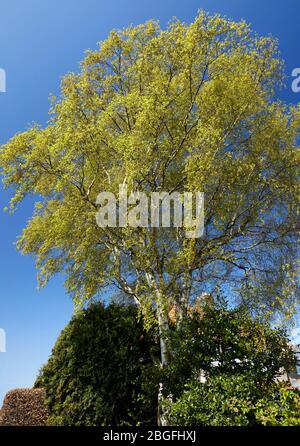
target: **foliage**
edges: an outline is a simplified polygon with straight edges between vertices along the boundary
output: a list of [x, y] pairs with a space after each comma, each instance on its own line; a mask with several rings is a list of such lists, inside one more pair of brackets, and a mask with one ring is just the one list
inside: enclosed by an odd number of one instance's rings
[[192, 313], [182, 321], [181, 325], [172, 331], [170, 337], [170, 343], [173, 354], [172, 360], [165, 371], [168, 384], [165, 392], [171, 392], [175, 397], [181, 394], [186, 382], [199, 374], [199, 369], [208, 376], [231, 376], [245, 374], [250, 374], [256, 382], [265, 385], [271, 384], [277, 376], [282, 373], [282, 369], [289, 370], [295, 366], [295, 358], [284, 331], [280, 329], [273, 329], [267, 323], [263, 323], [253, 320], [244, 308], [228, 309], [224, 305], [220, 306], [205, 305], [199, 312], [197, 306]]
[[[68, 74], [62, 82], [61, 97], [53, 98], [50, 123], [45, 129], [36, 125], [24, 132], [16, 134], [1, 150], [0, 161], [6, 187], [13, 186], [15, 193], [11, 203], [12, 210], [27, 194], [36, 194], [41, 198], [17, 245], [23, 252], [36, 255], [40, 284], [44, 285], [54, 273], [65, 270], [67, 288], [78, 304], [91, 299], [107, 286], [118, 286], [135, 299], [152, 318], [154, 309], [158, 308], [160, 328], [166, 327], [166, 306], [176, 301], [184, 314], [191, 296], [220, 284], [232, 292], [239, 289], [261, 311], [291, 309], [295, 298], [295, 237], [297, 226], [298, 162], [299, 108], [276, 100], [275, 91], [282, 83], [282, 62], [279, 57], [276, 41], [270, 37], [258, 37], [244, 21], [237, 23], [217, 15], [211, 16], [201, 11], [190, 26], [174, 19], [164, 31], [155, 21], [113, 32], [95, 51], [88, 51], [79, 73]], [[186, 228], [157, 229], [149, 227], [99, 228], [96, 224], [95, 214], [98, 209], [96, 198], [100, 191], [108, 191], [118, 195], [120, 184], [126, 185], [129, 194], [138, 191], [149, 193], [155, 191], [203, 191], [205, 195], [205, 236], [198, 239], [186, 239]], [[259, 296], [259, 303], [252, 296]]]
[[76, 315], [63, 331], [58, 339], [48, 362], [42, 370], [36, 382], [37, 387], [43, 386], [46, 390], [47, 402], [51, 416], [49, 423], [57, 425], [97, 425], [154, 424], [156, 420], [157, 392], [157, 384], [152, 364], [152, 356], [158, 353], [155, 341], [151, 335], [144, 332], [142, 321], [138, 322], [136, 308], [132, 306], [123, 306], [112, 305], [106, 308], [101, 304], [94, 304], [88, 309]]
[[299, 391], [289, 389], [286, 385], [282, 384], [277, 386], [273, 384], [274, 392], [270, 391], [256, 404], [255, 413], [257, 420], [264, 425], [274, 425], [287, 426], [300, 425], [300, 398]]
[[49, 415], [45, 402], [45, 393], [44, 389], [35, 388], [37, 389], [15, 389], [8, 392], [5, 396], [3, 403], [2, 409], [0, 409], [0, 426], [46, 426]]
[[261, 387], [254, 377], [249, 374], [244, 375], [220, 376], [211, 377], [204, 385], [195, 380], [189, 382], [184, 393], [170, 408], [170, 420], [173, 425], [191, 425], [195, 426], [212, 425], [230, 426], [237, 425], [243, 426], [252, 425], [300, 425], [300, 397], [297, 391], [288, 389], [286, 385], [274, 383], [265, 387]]
[[[136, 307], [113, 304], [107, 307], [97, 303], [75, 316], [59, 337], [48, 362], [37, 379], [36, 387], [45, 386], [51, 424], [71, 425], [156, 424], [158, 383], [163, 381], [166, 396], [171, 393], [175, 402], [170, 409], [170, 422], [177, 424], [223, 424], [227, 425], [246, 424], [298, 424], [297, 414], [298, 400], [294, 393], [273, 383], [281, 368], [294, 365], [294, 358], [283, 332], [251, 319], [244, 310], [229, 310], [225, 305], [219, 306], [206, 305], [202, 308], [195, 306], [189, 316], [183, 320], [180, 326], [173, 326], [169, 339], [173, 357], [169, 365], [160, 369], [156, 330], [144, 331], [143, 324]], [[207, 375], [207, 384], [201, 386], [197, 379], [201, 370]]]

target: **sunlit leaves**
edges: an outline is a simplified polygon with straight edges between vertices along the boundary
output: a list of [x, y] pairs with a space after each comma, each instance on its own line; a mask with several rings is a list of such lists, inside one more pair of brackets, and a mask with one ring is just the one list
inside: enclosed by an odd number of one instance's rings
[[[216, 285], [226, 284], [226, 291], [242, 290], [250, 295], [255, 286], [266, 284], [264, 303], [269, 309], [273, 291], [283, 290], [289, 278], [281, 265], [292, 265], [295, 258], [295, 236], [297, 229], [298, 176], [299, 156], [297, 141], [299, 134], [299, 107], [289, 107], [274, 99], [274, 92], [282, 83], [282, 65], [275, 40], [269, 37], [258, 37], [245, 22], [236, 23], [217, 15], [213, 17], [201, 12], [190, 26], [174, 19], [164, 31], [155, 20], [119, 31], [113, 31], [97, 50], [89, 50], [77, 73], [70, 73], [63, 79], [60, 98], [51, 98], [50, 121], [45, 129], [36, 126], [14, 136], [1, 150], [0, 159], [5, 185], [14, 189], [12, 208], [28, 194], [38, 194], [42, 204], [28, 224], [19, 243], [22, 252], [36, 254], [42, 285], [55, 273], [66, 269], [68, 290], [81, 302], [94, 296], [106, 285], [118, 285], [149, 308], [155, 300], [153, 287], [148, 280], [150, 274], [167, 303], [180, 302], [186, 306], [191, 298], [204, 290], [212, 291]], [[126, 184], [129, 191], [205, 191], [205, 236], [198, 240], [185, 240], [184, 232], [176, 229], [154, 231], [150, 228], [99, 228], [95, 222], [96, 196], [104, 190], [118, 194], [119, 184]]]

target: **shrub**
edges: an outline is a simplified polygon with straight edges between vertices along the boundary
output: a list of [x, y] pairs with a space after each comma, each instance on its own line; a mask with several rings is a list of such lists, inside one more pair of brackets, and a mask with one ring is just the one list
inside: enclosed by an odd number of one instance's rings
[[185, 384], [198, 374], [201, 369], [206, 376], [231, 376], [249, 374], [260, 384], [266, 386], [273, 383], [275, 378], [282, 373], [282, 367], [286, 370], [292, 369], [295, 363], [295, 358], [287, 338], [286, 334], [283, 330], [273, 329], [267, 324], [255, 321], [241, 308], [230, 310], [224, 307], [218, 307], [206, 306], [202, 312], [194, 312], [184, 319], [180, 327], [171, 332], [170, 341], [172, 346], [173, 358], [172, 362], [165, 372], [168, 385], [165, 392], [172, 393], [175, 399], [182, 394]]
[[143, 323], [138, 318], [138, 313], [136, 308], [132, 306], [111, 305], [105, 308], [101, 303], [97, 303], [75, 316], [63, 331], [58, 339], [48, 362], [42, 370], [36, 382], [36, 386], [43, 386], [46, 390], [46, 399], [51, 415], [48, 423], [58, 425], [118, 425], [155, 424], [157, 400], [157, 386], [155, 382], [151, 356], [157, 354], [157, 347], [154, 338], [143, 330]]
[[169, 419], [173, 425], [195, 426], [214, 425], [223, 426], [238, 425], [242, 426], [251, 425], [300, 425], [300, 400], [299, 393], [295, 390], [288, 389], [285, 384], [273, 383], [266, 388], [260, 386], [251, 375], [235, 376], [214, 376], [205, 383], [194, 380], [190, 381], [181, 397], [169, 407]]
[[[170, 340], [174, 359], [165, 371], [167, 385], [165, 392], [173, 394], [173, 404], [169, 404], [171, 423], [177, 425], [277, 425], [300, 425], [300, 402], [298, 392], [288, 388], [286, 384], [276, 384], [276, 377], [282, 373], [282, 369], [291, 370], [295, 363], [295, 358], [284, 330], [273, 329], [266, 323], [256, 321], [242, 308], [228, 309], [225, 303], [214, 305], [206, 305], [199, 311], [194, 311], [184, 319], [179, 328], [172, 330]], [[199, 371], [208, 380], [204, 383], [199, 381]]]
[[44, 389], [18, 389], [12, 390], [6, 394], [0, 414], [0, 426], [40, 426], [45, 425], [49, 414], [45, 402], [45, 393]]

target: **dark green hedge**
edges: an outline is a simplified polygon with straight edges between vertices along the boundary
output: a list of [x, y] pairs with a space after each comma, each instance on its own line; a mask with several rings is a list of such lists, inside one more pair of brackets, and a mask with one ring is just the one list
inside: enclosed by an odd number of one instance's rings
[[138, 320], [137, 308], [130, 306], [111, 305], [105, 308], [101, 303], [97, 303], [75, 316], [63, 331], [58, 339], [48, 362], [41, 372], [35, 385], [46, 389], [46, 398], [51, 415], [49, 424], [62, 425], [133, 425], [140, 424], [147, 425], [156, 423], [157, 401], [157, 393], [151, 356], [157, 354], [156, 340], [144, 331], [142, 321]]

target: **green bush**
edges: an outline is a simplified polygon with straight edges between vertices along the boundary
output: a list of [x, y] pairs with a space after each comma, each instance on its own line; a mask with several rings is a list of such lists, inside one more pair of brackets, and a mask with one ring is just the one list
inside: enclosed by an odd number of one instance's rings
[[300, 425], [300, 400], [299, 393], [295, 390], [289, 390], [285, 384], [273, 383], [267, 387], [262, 387], [251, 375], [235, 376], [214, 376], [205, 383], [194, 380], [190, 381], [181, 397], [169, 407], [169, 419], [173, 425], [196, 426], [226, 426], [237, 425], [241, 426], [254, 425]]
[[49, 360], [42, 370], [36, 382], [36, 387], [44, 387], [46, 391], [46, 399], [50, 413], [50, 424], [59, 425], [118, 425], [155, 424], [157, 408], [157, 385], [153, 365], [152, 356], [157, 354], [157, 346], [154, 338], [143, 330], [143, 323], [138, 318], [137, 308], [130, 306], [111, 305], [106, 307], [99, 303], [93, 305], [76, 316], [72, 320], [62, 332], [56, 343]]
[[[173, 404], [169, 404], [171, 424], [176, 425], [300, 425], [300, 401], [298, 392], [290, 389], [284, 384], [276, 384], [276, 377], [282, 373], [282, 368], [289, 370], [295, 366], [295, 358], [284, 330], [273, 329], [267, 324], [255, 321], [243, 308], [229, 310], [225, 303], [221, 305], [206, 305], [199, 311], [194, 311], [184, 319], [180, 327], [172, 330], [170, 337], [174, 361], [165, 369], [166, 395], [173, 394]], [[207, 378], [206, 383], [199, 383], [199, 372]]]
[[268, 325], [255, 321], [242, 309], [229, 310], [224, 306], [205, 306], [201, 312], [195, 312], [184, 319], [180, 327], [171, 332], [170, 339], [173, 355], [173, 361], [165, 370], [166, 380], [168, 384], [165, 394], [172, 393], [175, 399], [181, 395], [185, 385], [188, 382], [202, 370], [207, 376], [231, 376], [250, 374], [260, 384], [266, 386], [273, 383], [275, 378], [282, 373], [282, 367], [286, 370], [292, 369], [295, 364], [295, 358], [287, 338], [286, 334], [283, 330], [273, 329]]

